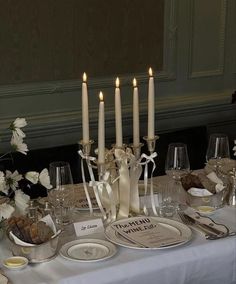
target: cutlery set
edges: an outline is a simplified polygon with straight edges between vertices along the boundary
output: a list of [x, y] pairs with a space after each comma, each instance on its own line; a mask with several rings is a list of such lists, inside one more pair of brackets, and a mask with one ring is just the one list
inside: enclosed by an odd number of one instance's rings
[[185, 213], [180, 211], [178, 214], [180, 218], [185, 225], [193, 227], [205, 234], [206, 239], [210, 240], [214, 240], [230, 236], [235, 236], [236, 232], [230, 232], [229, 228], [223, 224], [219, 224], [215, 222], [210, 218], [205, 216], [200, 215], [198, 212], [194, 219], [194, 217], [190, 216]]

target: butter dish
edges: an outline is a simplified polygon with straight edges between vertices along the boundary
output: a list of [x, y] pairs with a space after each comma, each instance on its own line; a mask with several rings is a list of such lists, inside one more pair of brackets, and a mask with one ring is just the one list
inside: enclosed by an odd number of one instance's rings
[[24, 257], [18, 256], [12, 256], [14, 257], [10, 257], [4, 260], [3, 259], [3, 263], [4, 267], [5, 267], [11, 270], [19, 270], [25, 268], [28, 264], [28, 259]]

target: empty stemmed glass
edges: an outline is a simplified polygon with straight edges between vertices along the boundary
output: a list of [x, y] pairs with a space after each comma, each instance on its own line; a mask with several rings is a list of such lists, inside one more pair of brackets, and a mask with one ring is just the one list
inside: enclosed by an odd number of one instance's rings
[[210, 137], [206, 154], [206, 161], [212, 163], [215, 169], [216, 174], [219, 175], [220, 171], [220, 167], [222, 166], [222, 159], [226, 158], [230, 158], [229, 144], [228, 137], [228, 136], [222, 133], [214, 133], [216, 134], [211, 134]]
[[48, 197], [49, 201], [52, 205], [55, 219], [56, 223], [60, 225], [66, 225], [72, 222], [72, 215], [74, 203], [74, 189], [72, 176], [70, 166], [68, 162], [58, 161], [50, 163], [49, 168], [50, 181], [53, 188], [48, 192]]
[[185, 193], [183, 188], [181, 184], [181, 177], [186, 174], [190, 171], [190, 166], [186, 143], [172, 143], [168, 145], [168, 150], [165, 165], [165, 171], [167, 175], [173, 179], [174, 183], [172, 188], [172, 192], [170, 192], [170, 200], [175, 203], [176, 207], [176, 209], [179, 209], [180, 204], [185, 204]]

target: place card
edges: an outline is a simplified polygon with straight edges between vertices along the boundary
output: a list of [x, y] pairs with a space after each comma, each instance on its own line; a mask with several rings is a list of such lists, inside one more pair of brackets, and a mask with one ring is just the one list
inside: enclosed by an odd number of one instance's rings
[[74, 223], [74, 225], [75, 231], [77, 236], [83, 236], [96, 233], [100, 233], [104, 232], [104, 230], [103, 223], [101, 218], [97, 218], [97, 219], [88, 220], [80, 222], [78, 222]]
[[122, 221], [122, 220], [118, 223], [111, 225], [114, 230], [125, 238], [136, 244], [149, 248], [155, 248], [160, 247], [177, 244], [182, 242], [186, 240], [179, 235], [176, 231], [162, 224], [157, 222], [153, 219], [147, 217], [139, 218], [130, 220], [126, 220]]

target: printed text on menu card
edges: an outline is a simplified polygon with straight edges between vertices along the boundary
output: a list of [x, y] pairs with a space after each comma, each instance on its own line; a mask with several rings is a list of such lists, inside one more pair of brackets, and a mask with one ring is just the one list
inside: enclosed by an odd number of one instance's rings
[[155, 222], [152, 218], [144, 217], [142, 218], [138, 217], [137, 219], [121, 221], [112, 225], [112, 228], [118, 232], [121, 235], [133, 242], [149, 248], [156, 248], [176, 244], [184, 241], [184, 239], [175, 231], [167, 227], [160, 223]]

